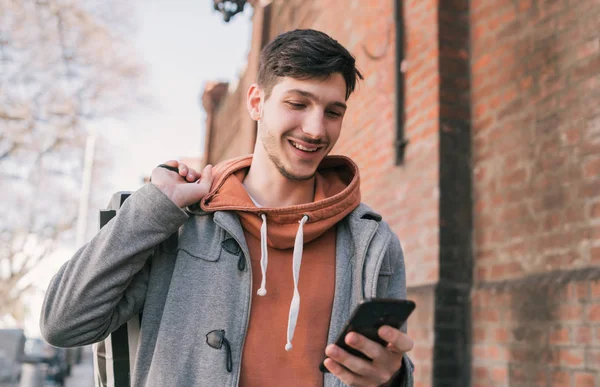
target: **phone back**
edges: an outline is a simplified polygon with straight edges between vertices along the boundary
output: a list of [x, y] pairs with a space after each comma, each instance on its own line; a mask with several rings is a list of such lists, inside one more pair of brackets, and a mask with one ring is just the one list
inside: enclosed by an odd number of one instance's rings
[[404, 323], [415, 307], [414, 303], [408, 300], [384, 299], [373, 299], [365, 301], [358, 306], [354, 313], [353, 317], [350, 319], [346, 328], [346, 333], [356, 331], [370, 339], [384, 345], [387, 343], [378, 337], [377, 331], [381, 326], [386, 325], [399, 329]]

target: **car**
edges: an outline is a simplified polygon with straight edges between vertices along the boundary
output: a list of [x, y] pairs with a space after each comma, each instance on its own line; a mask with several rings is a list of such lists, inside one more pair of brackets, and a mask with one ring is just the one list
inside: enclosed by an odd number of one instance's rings
[[0, 329], [0, 386], [17, 386], [21, 377], [21, 370], [24, 357], [24, 346], [26, 339], [23, 329]]
[[67, 351], [66, 349], [54, 347], [47, 343], [42, 338], [28, 338], [25, 343], [25, 354], [31, 363], [36, 361], [45, 364], [46, 380], [57, 386], [63, 386], [67, 377], [70, 372], [70, 367], [67, 361]]

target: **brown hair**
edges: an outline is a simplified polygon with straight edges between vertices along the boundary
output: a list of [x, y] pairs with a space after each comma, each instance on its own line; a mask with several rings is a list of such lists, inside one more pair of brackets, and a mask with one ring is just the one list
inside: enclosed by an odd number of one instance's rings
[[270, 96], [273, 88], [282, 77], [291, 77], [297, 79], [326, 78], [335, 73], [340, 73], [344, 78], [346, 85], [346, 100], [355, 89], [357, 79], [363, 79], [362, 75], [355, 65], [355, 59], [348, 50], [325, 33], [310, 29], [296, 29], [279, 35], [265, 47], [261, 52], [258, 73], [258, 84], [265, 90], [266, 98]]

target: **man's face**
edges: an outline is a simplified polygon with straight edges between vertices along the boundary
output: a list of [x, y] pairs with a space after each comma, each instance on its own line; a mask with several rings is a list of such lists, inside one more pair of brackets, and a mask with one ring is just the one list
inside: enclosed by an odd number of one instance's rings
[[346, 108], [345, 100], [346, 84], [341, 74], [336, 73], [325, 79], [298, 80], [293, 78], [284, 78], [273, 87], [271, 94], [266, 100], [262, 96], [261, 117], [258, 121], [258, 136], [268, 157], [283, 176], [295, 180], [305, 180], [313, 177], [321, 161], [332, 149], [339, 137]]

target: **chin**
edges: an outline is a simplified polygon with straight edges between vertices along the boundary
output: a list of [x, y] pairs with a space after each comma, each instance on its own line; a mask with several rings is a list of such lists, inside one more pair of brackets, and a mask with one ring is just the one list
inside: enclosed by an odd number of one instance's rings
[[308, 180], [312, 179], [315, 175], [316, 173], [316, 169], [311, 171], [304, 171], [303, 173], [293, 172], [291, 172], [295, 169], [291, 168], [281, 167], [283, 168], [278, 168], [280, 173], [285, 177], [288, 179], [293, 180], [301, 181]]
[[287, 173], [287, 170], [286, 172], [282, 172], [283, 175], [290, 180], [303, 181], [312, 179], [315, 175], [316, 171], [312, 173], [308, 174], [301, 174], [303, 175]]

